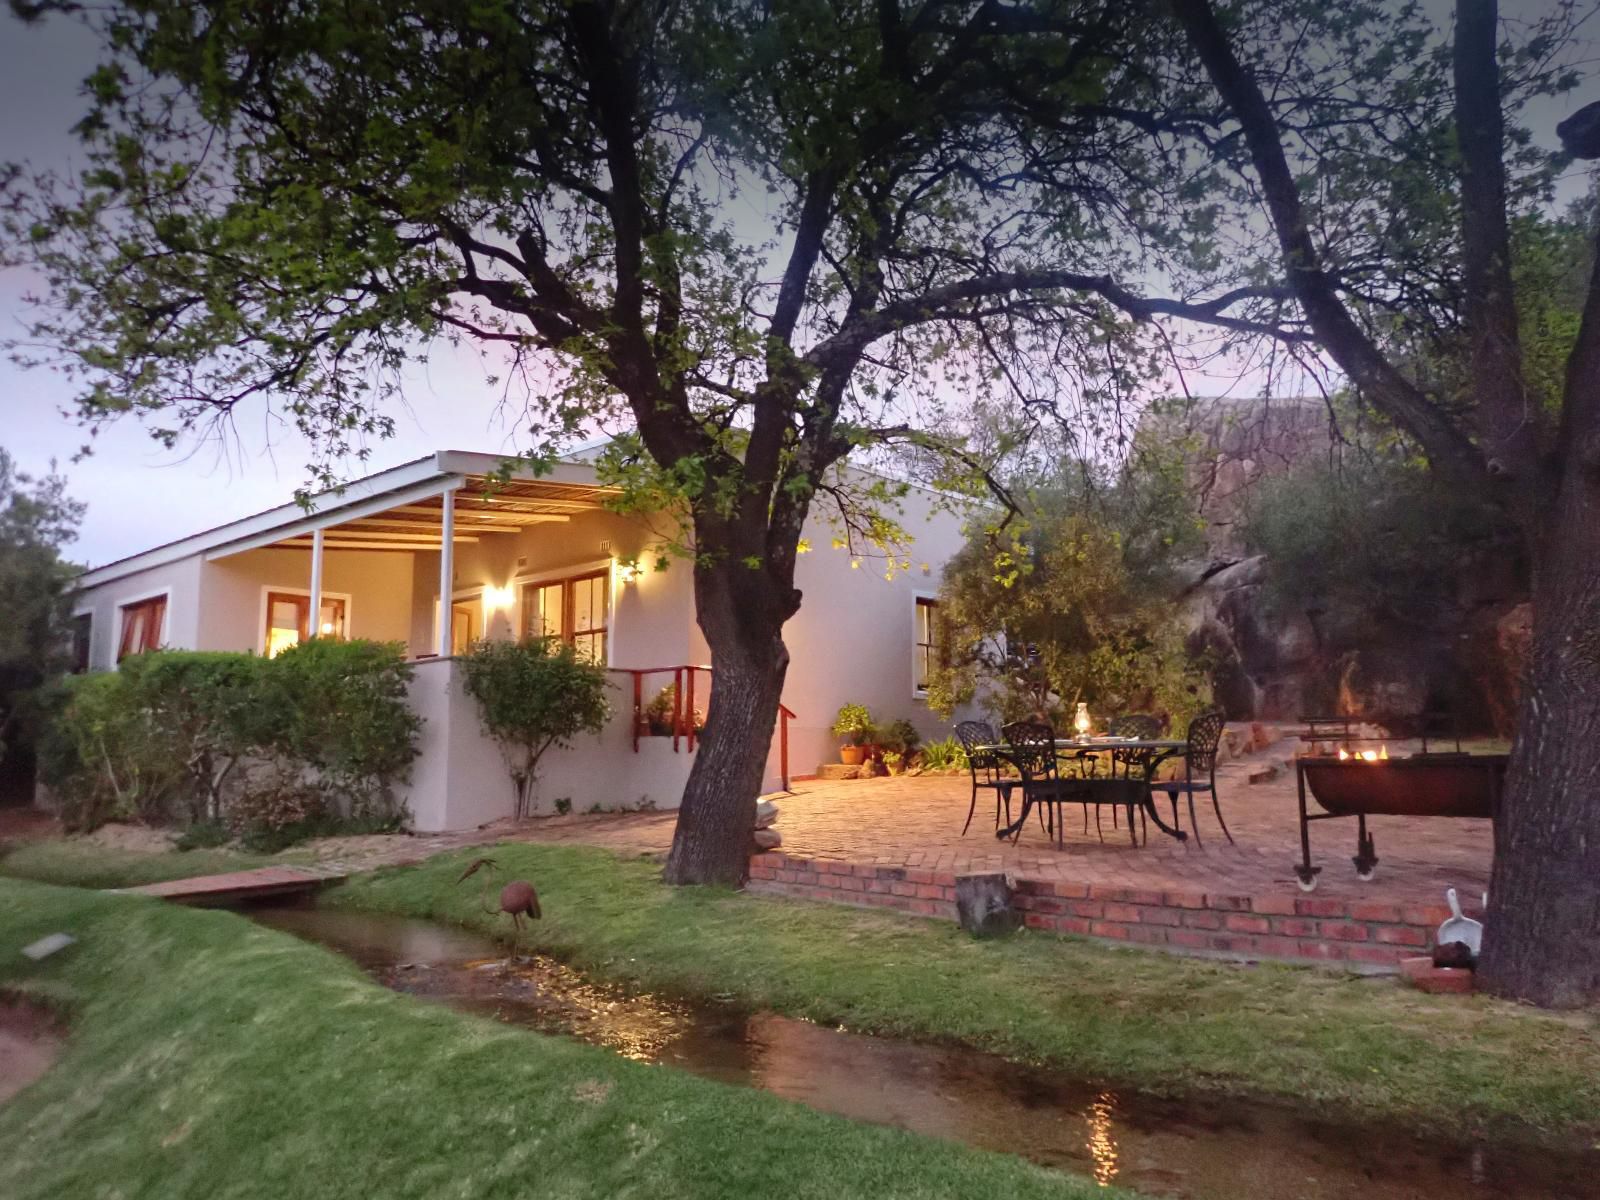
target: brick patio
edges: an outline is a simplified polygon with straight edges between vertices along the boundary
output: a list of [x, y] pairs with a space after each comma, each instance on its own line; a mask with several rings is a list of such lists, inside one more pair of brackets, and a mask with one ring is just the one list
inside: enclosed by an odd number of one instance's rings
[[[1085, 834], [1081, 809], [1070, 809], [1064, 849], [1058, 850], [1033, 823], [1015, 846], [993, 840], [993, 801], [982, 796], [968, 836], [960, 836], [971, 790], [966, 776], [798, 782], [793, 794], [776, 796], [783, 850], [753, 858], [751, 890], [953, 918], [956, 875], [1003, 871], [1013, 880], [1029, 926], [1196, 953], [1389, 967], [1430, 945], [1432, 931], [1445, 916], [1443, 890], [1454, 885], [1471, 913], [1487, 885], [1492, 838], [1488, 821], [1375, 817], [1370, 823], [1380, 861], [1375, 879], [1362, 883], [1353, 872], [1354, 820], [1313, 825], [1313, 857], [1324, 869], [1315, 894], [1300, 892], [1291, 866], [1299, 859], [1295, 775], [1286, 764], [1296, 745], [1286, 741], [1218, 768], [1223, 811], [1237, 844], [1227, 844], [1207, 803], [1199, 806], [1201, 845], [1176, 843], [1152, 827], [1147, 844], [1131, 847], [1125, 826], [1113, 830], [1109, 811], [1102, 814], [1102, 842], [1091, 814]], [[576, 817], [527, 823], [508, 834], [526, 840], [594, 844], [627, 853], [663, 852], [671, 844], [672, 813]], [[1275, 765], [1277, 778], [1251, 785], [1247, 778]]]

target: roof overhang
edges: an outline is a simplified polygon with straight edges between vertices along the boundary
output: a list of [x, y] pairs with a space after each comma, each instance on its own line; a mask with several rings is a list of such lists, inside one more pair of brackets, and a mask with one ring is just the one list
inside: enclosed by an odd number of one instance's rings
[[455, 541], [469, 541], [516, 531], [528, 525], [569, 520], [574, 513], [597, 508], [618, 490], [598, 485], [593, 465], [565, 460], [541, 475], [528, 470], [513, 471], [505, 484], [496, 477], [505, 457], [471, 452], [442, 451], [363, 478], [300, 503], [290, 503], [88, 570], [76, 580], [79, 588], [92, 588], [122, 577], [200, 555], [209, 562], [268, 546], [309, 547], [319, 531], [326, 549], [430, 550], [439, 548], [443, 495], [449, 491], [455, 495]]

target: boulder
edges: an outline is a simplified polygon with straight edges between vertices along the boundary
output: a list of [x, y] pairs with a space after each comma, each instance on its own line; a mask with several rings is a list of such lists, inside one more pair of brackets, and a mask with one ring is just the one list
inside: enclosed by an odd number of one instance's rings
[[752, 835], [752, 842], [758, 852], [778, 849], [782, 845], [782, 840], [780, 832], [771, 828], [757, 828]]
[[770, 828], [778, 818], [779, 810], [776, 804], [766, 801], [759, 801], [756, 806], [756, 812], [754, 828], [758, 830]]

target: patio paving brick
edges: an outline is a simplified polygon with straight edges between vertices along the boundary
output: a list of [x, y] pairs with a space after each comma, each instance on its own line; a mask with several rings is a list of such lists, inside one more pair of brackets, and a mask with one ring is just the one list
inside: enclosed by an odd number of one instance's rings
[[[958, 875], [1003, 872], [1013, 881], [1026, 926], [1191, 952], [1389, 967], [1430, 944], [1432, 931], [1448, 914], [1442, 902], [1446, 887], [1457, 887], [1473, 912], [1488, 880], [1493, 835], [1487, 820], [1378, 818], [1369, 821], [1381, 861], [1373, 880], [1360, 881], [1353, 868], [1355, 821], [1324, 822], [1312, 827], [1313, 860], [1324, 868], [1315, 895], [1300, 892], [1293, 868], [1300, 855], [1293, 765], [1263, 783], [1246, 782], [1266, 764], [1284, 765], [1296, 746], [1283, 742], [1218, 767], [1222, 810], [1237, 844], [1226, 842], [1208, 805], [1197, 806], [1203, 844], [1179, 843], [1153, 829], [1138, 848], [1102, 813], [1102, 841], [1091, 818], [1069, 812], [1061, 850], [1031, 821], [1016, 844], [996, 842], [982, 802], [966, 837], [960, 834], [971, 792], [966, 775], [796, 782], [794, 792], [768, 797], [778, 803], [782, 848], [753, 858], [751, 890], [955, 919], [954, 882]], [[675, 813], [653, 812], [560, 817], [498, 823], [470, 834], [434, 835], [429, 851], [502, 839], [592, 845], [628, 855], [664, 855], [671, 843]]]

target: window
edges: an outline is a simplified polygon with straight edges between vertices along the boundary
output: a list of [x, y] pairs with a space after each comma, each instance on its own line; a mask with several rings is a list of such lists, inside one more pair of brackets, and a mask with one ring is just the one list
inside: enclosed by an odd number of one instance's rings
[[565, 579], [528, 583], [521, 589], [522, 636], [556, 637], [573, 646], [581, 658], [594, 663], [605, 663], [609, 594], [609, 570], [602, 569]]
[[942, 647], [939, 636], [938, 601], [932, 598], [918, 597], [915, 601], [915, 618], [913, 656], [913, 675], [914, 689], [918, 692], [925, 692], [930, 674], [940, 664]]
[[[311, 636], [311, 602], [309, 594], [269, 591], [266, 598], [266, 622], [263, 645], [266, 657], [273, 657]], [[341, 639], [345, 637], [346, 603], [345, 598], [323, 595], [317, 625], [317, 635]]]
[[164, 595], [121, 606], [121, 628], [117, 653], [117, 662], [131, 655], [158, 649], [161, 644], [168, 597]]
[[72, 671], [76, 674], [86, 673], [90, 668], [92, 625], [92, 613], [82, 613], [73, 615], [71, 626], [71, 641]]

